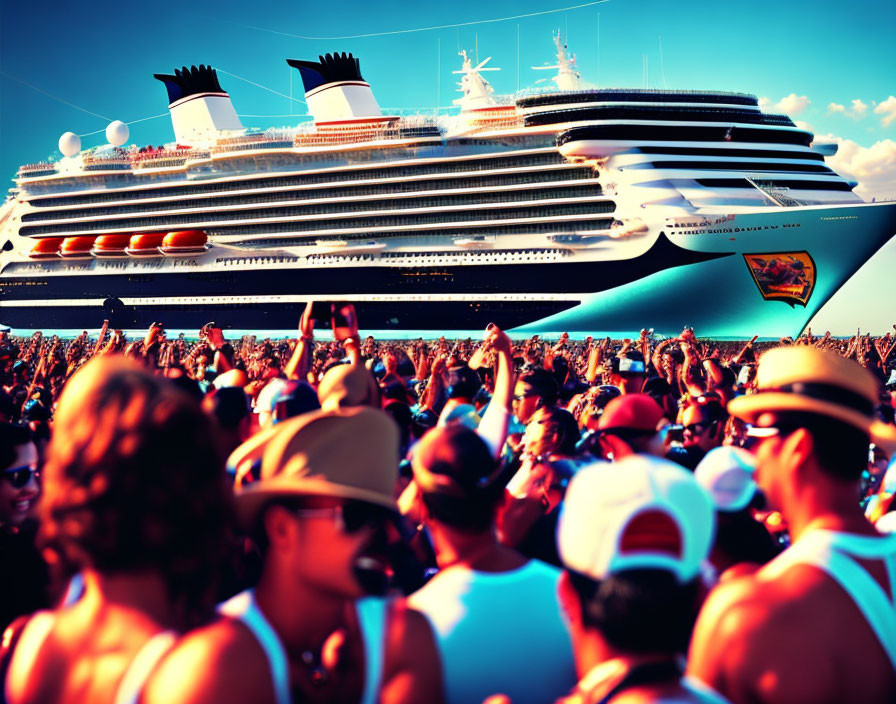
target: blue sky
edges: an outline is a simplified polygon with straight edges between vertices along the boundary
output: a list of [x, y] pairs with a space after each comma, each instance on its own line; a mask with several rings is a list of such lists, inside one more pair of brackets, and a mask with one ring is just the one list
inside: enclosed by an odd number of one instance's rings
[[[563, 29], [584, 78], [596, 86], [642, 86], [646, 83], [651, 87], [734, 90], [757, 94], [775, 111], [784, 111], [819, 134], [842, 143], [832, 166], [858, 179], [863, 198], [896, 196], [896, 91], [896, 3], [867, 0], [799, 2], [761, 0], [739, 3], [696, 1], [615, 0], [554, 13], [433, 30], [348, 39], [322, 39], [473, 22], [536, 13], [584, 3], [571, 0], [503, 0], [486, 3], [417, 3], [397, 1], [290, 2], [282, 0], [127, 3], [96, 0], [91, 2], [29, 3], [0, 1], [0, 181], [12, 177], [20, 163], [38, 161], [56, 153], [58, 136], [68, 130], [81, 134], [84, 147], [101, 144], [108, 120], [128, 121], [133, 144], [159, 144], [173, 140], [164, 86], [151, 77], [185, 64], [213, 64], [245, 125], [262, 127], [295, 123], [306, 107], [284, 96], [302, 97], [299, 77], [285, 62], [285, 58], [313, 58], [326, 51], [350, 51], [360, 58], [363, 76], [371, 83], [381, 107], [406, 108], [446, 106], [458, 95], [452, 70], [459, 67], [459, 46], [502, 69], [487, 75], [499, 94], [531, 85], [544, 75], [529, 68], [552, 60], [551, 31]], [[817, 317], [816, 328], [854, 330], [858, 324], [873, 330], [889, 329], [896, 316], [877, 302], [896, 299], [896, 245], [892, 243]]]

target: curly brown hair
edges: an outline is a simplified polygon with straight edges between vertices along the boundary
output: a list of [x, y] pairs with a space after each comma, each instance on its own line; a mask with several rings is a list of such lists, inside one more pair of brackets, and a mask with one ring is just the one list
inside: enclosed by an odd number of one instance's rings
[[163, 575], [183, 626], [192, 625], [210, 611], [226, 547], [231, 515], [231, 498], [215, 439], [213, 425], [195, 401], [169, 381], [118, 355], [91, 361], [74, 375], [61, 396], [48, 452], [42, 507], [42, 540], [48, 561], [73, 569], [88, 567], [108, 573], [150, 570]]

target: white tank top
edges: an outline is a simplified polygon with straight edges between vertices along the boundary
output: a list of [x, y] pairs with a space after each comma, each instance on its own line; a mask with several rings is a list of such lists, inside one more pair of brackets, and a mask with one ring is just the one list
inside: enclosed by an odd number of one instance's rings
[[433, 628], [442, 663], [445, 704], [464, 704], [481, 702], [490, 695], [500, 693], [507, 695], [514, 704], [542, 704], [552, 702], [568, 693], [577, 681], [570, 637], [558, 602], [557, 589], [560, 570], [534, 559], [519, 568], [506, 572], [480, 572], [456, 565], [445, 569], [407, 599], [409, 605], [426, 616]]
[[[838, 583], [854, 601], [877, 637], [896, 670], [896, 533], [881, 537], [852, 534], [820, 529], [815, 529], [801, 535], [794, 544], [765, 566], [763, 573], [773, 577], [779, 576], [792, 566], [797, 564], [810, 565], [822, 570]], [[888, 593], [855, 559], [880, 560], [885, 566], [892, 595]]]
[[[254, 635], [268, 660], [276, 704], [292, 704], [288, 659], [281, 641], [257, 604], [253, 589], [248, 589], [219, 605], [218, 612], [222, 615], [241, 621]], [[387, 599], [365, 598], [355, 602], [364, 649], [365, 673], [361, 704], [376, 704], [381, 684], [384, 661], [384, 643], [386, 628]]]

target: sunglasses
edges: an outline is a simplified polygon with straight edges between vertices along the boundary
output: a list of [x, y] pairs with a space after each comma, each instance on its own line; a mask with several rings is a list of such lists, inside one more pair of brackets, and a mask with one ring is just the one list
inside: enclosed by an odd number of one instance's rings
[[347, 502], [328, 507], [314, 508], [294, 508], [290, 512], [299, 517], [312, 519], [319, 518], [332, 520], [339, 530], [348, 535], [354, 534], [368, 527], [375, 530], [394, 520], [395, 514], [384, 507], [360, 501], [347, 501]]
[[698, 435], [706, 430], [712, 423], [701, 422], [697, 422], [682, 427], [682, 431], [686, 431], [693, 435]]
[[7, 481], [11, 486], [17, 489], [23, 488], [33, 479], [39, 477], [39, 472], [35, 466], [27, 465], [3, 470], [2, 475], [3, 479]]
[[747, 450], [754, 450], [764, 440], [772, 437], [789, 435], [796, 429], [795, 427], [779, 426], [765, 426], [763, 427], [748, 425], [745, 430], [744, 437], [740, 446]]

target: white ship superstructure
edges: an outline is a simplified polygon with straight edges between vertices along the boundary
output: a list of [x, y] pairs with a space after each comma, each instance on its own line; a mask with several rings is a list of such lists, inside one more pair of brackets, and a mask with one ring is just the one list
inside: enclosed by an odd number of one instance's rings
[[[94, 326], [110, 314], [129, 328], [163, 318], [169, 327], [201, 325], [209, 316], [236, 327], [292, 328], [298, 305], [306, 300], [356, 300], [366, 325], [376, 329], [470, 329], [493, 319], [503, 326], [547, 330], [626, 331], [646, 325], [662, 330], [700, 322], [707, 334], [730, 334], [761, 321], [770, 334], [793, 334], [896, 229], [893, 204], [865, 204], [824, 161], [825, 151], [786, 116], [765, 114], [751, 95], [712, 91], [586, 89], [558, 34], [555, 84], [560, 90], [510, 99], [497, 97], [482, 72], [497, 68], [462, 57], [460, 115], [444, 119], [383, 114], [353, 55], [326, 55], [316, 62], [288, 60], [301, 74], [314, 123], [254, 133], [243, 128], [213, 69], [203, 66], [155, 76], [165, 83], [177, 142], [162, 148], [76, 150], [58, 162], [22, 166], [13, 197], [0, 213], [0, 321], [18, 328]], [[726, 286], [727, 307], [682, 315], [663, 300], [666, 292], [687, 295], [695, 276]]]

